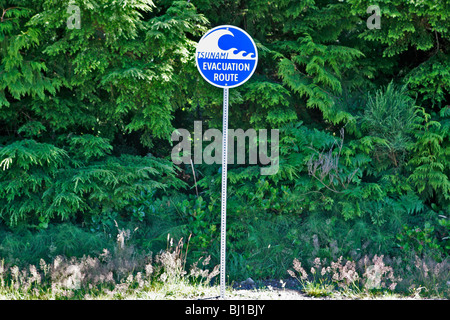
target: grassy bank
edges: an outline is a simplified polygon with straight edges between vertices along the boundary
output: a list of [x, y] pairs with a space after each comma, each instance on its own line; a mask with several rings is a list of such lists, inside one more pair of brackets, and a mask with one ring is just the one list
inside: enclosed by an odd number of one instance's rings
[[[9, 300], [32, 299], [52, 300], [57, 299], [101, 299], [105, 300], [128, 299], [205, 299], [219, 296], [218, 279], [219, 267], [211, 265], [211, 256], [202, 257], [190, 265], [187, 265], [188, 244], [181, 239], [177, 242], [168, 238], [167, 248], [154, 255], [138, 253], [132, 246], [126, 243], [126, 233], [119, 233], [116, 244], [112, 250], [105, 249], [98, 256], [66, 257], [60, 255], [48, 262], [41, 258], [38, 265], [30, 265], [22, 268], [0, 259], [0, 298]], [[450, 282], [449, 261], [445, 260], [439, 263], [417, 257], [410, 268], [402, 268], [403, 261], [381, 256], [365, 257], [357, 262], [341, 258], [329, 262], [325, 259], [316, 258], [311, 269], [299, 260], [294, 260], [292, 266], [286, 271], [290, 278], [273, 280], [261, 279], [241, 281], [229, 281], [226, 296], [231, 299], [420, 299], [424, 298], [439, 299], [448, 299]]]

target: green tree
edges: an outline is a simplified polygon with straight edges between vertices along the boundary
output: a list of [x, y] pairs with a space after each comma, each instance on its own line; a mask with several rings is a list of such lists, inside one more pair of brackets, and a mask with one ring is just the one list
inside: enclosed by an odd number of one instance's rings
[[[90, 215], [108, 214], [116, 210], [121, 210], [144, 190], [181, 186], [172, 164], [165, 160], [146, 155], [155, 141], [168, 140], [173, 128], [171, 124], [174, 110], [187, 104], [186, 99], [190, 94], [189, 82], [198, 77], [192, 65], [195, 42], [190, 39], [205, 30], [206, 19], [197, 13], [193, 5], [182, 0], [156, 5], [151, 1], [145, 0], [121, 2], [101, 1], [80, 1], [75, 4], [69, 1], [0, 1], [0, 120], [2, 124], [1, 157], [2, 210], [1, 217], [11, 225], [24, 221], [47, 221], [53, 217], [67, 218], [83, 213]], [[69, 3], [80, 8], [81, 28], [68, 29]]]

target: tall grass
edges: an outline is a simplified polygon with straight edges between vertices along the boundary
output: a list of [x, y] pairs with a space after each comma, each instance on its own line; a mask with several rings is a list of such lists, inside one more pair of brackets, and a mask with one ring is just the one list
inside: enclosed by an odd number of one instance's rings
[[324, 259], [316, 258], [309, 270], [296, 258], [293, 262], [293, 269], [287, 270], [290, 276], [298, 280], [303, 292], [310, 296], [329, 296], [366, 297], [374, 297], [382, 295], [399, 294], [404, 296], [440, 298], [450, 299], [450, 263], [448, 259], [438, 262], [428, 257], [424, 258], [414, 255], [414, 261], [404, 261], [399, 258], [386, 258], [382, 255], [375, 255], [370, 259], [367, 255], [357, 261], [345, 260], [342, 256], [336, 261], [329, 263]]
[[[167, 234], [165, 248], [154, 254], [133, 246], [134, 229], [121, 228], [116, 224], [116, 238], [106, 249], [96, 249], [97, 254], [68, 256], [62, 254], [41, 258], [35, 263], [26, 263], [0, 255], [0, 299], [165, 299], [211, 297], [219, 295], [217, 286], [210, 286], [219, 272], [219, 266], [210, 267], [211, 257], [206, 254], [188, 265], [190, 237], [185, 241], [183, 237], [176, 241]], [[438, 262], [429, 257], [411, 255], [410, 257], [392, 258], [378, 255], [369, 257], [354, 256], [355, 260], [331, 257], [329, 261], [325, 258], [294, 260], [293, 270], [289, 270], [282, 262], [288, 260], [292, 253], [285, 251], [277, 251], [281, 260], [272, 260], [272, 264], [264, 266], [262, 262], [253, 264], [247, 272], [258, 281], [263, 279], [254, 276], [255, 270], [270, 267], [288, 271], [278, 279], [290, 275], [298, 279], [303, 292], [310, 296], [318, 297], [327, 296], [331, 297], [362, 298], [399, 294], [403, 296], [450, 298], [450, 262], [448, 258]], [[74, 234], [88, 238], [87, 234], [76, 232]], [[44, 237], [37, 239], [51, 245]], [[320, 254], [319, 244], [313, 254]], [[272, 250], [270, 244], [267, 250]]]
[[131, 245], [126, 244], [131, 234], [131, 230], [118, 230], [117, 243], [112, 253], [106, 249], [98, 257], [84, 256], [82, 258], [58, 256], [50, 262], [41, 259], [39, 265], [30, 265], [25, 268], [6, 264], [4, 259], [0, 259], [0, 299], [142, 299], [148, 299], [178, 297], [182, 296], [189, 297], [205, 295], [219, 295], [209, 285], [212, 280], [218, 273], [218, 266], [214, 267], [210, 272], [207, 268], [210, 261], [210, 257], [201, 258], [189, 268], [189, 273], [186, 269], [186, 260], [187, 250], [183, 250], [184, 242], [181, 238], [175, 246], [169, 237], [167, 249], [160, 252], [152, 258], [152, 254], [139, 254]]

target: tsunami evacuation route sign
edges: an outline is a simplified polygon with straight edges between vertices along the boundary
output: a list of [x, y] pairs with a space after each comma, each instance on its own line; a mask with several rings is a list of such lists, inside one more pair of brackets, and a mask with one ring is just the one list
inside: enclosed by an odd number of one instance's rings
[[253, 74], [257, 65], [258, 56], [256, 46], [252, 38], [243, 30], [237, 27], [228, 25], [222, 25], [214, 28], [208, 31], [200, 40], [197, 46], [196, 55], [196, 64], [199, 71], [203, 78], [211, 84], [217, 87], [224, 88], [234, 88], [246, 82]]
[[200, 40], [197, 46], [196, 54], [195, 58], [197, 67], [200, 73], [207, 82], [217, 87], [223, 88], [223, 120], [222, 143], [222, 179], [221, 202], [221, 224], [220, 269], [220, 297], [225, 299], [225, 273], [226, 241], [226, 213], [227, 179], [228, 106], [229, 88], [233, 88], [243, 84], [251, 77], [256, 68], [258, 58], [256, 45], [251, 37], [243, 30], [234, 26], [226, 25], [222, 25], [214, 28], [208, 31]]

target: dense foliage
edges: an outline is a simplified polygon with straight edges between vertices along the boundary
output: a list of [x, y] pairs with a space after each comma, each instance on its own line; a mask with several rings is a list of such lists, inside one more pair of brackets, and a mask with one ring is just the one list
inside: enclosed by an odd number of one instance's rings
[[[78, 232], [113, 233], [115, 222], [135, 230], [136, 245], [145, 250], [157, 250], [165, 245], [167, 234], [190, 239], [189, 250], [195, 259], [208, 252], [217, 260], [220, 219], [220, 174], [218, 165], [175, 166], [170, 159], [170, 135], [175, 128], [193, 129], [194, 121], [203, 121], [203, 128], [221, 128], [222, 92], [201, 79], [194, 62], [195, 45], [207, 28], [222, 24], [238, 25], [253, 36], [260, 54], [256, 72], [246, 84], [230, 91], [230, 128], [280, 129], [280, 169], [274, 176], [261, 176], [257, 165], [229, 165], [228, 227], [229, 269], [231, 278], [284, 276], [293, 258], [336, 257], [340, 255], [359, 257], [365, 254], [428, 255], [441, 262], [450, 253], [450, 1], [389, 0], [376, 3], [367, 0], [193, 1], [148, 0], [108, 1], [0, 0], [0, 224], [0, 254], [15, 258], [10, 245], [21, 241], [14, 234], [35, 232], [41, 240], [61, 228], [51, 226], [68, 223], [84, 229]], [[381, 11], [381, 29], [367, 28], [368, 6], [378, 4]], [[79, 28], [68, 28], [69, 4], [80, 7], [81, 24]]]

